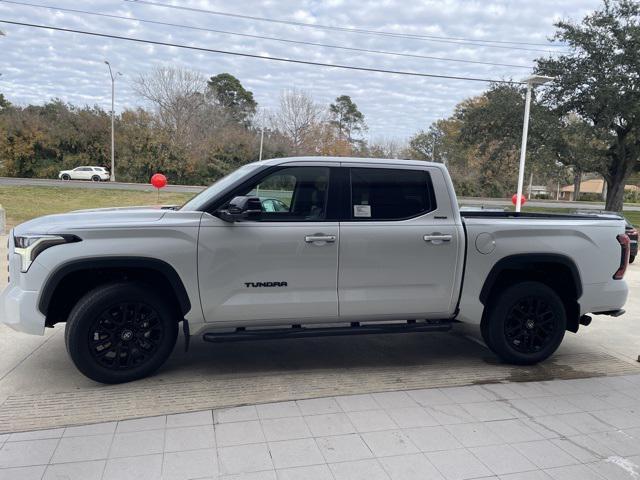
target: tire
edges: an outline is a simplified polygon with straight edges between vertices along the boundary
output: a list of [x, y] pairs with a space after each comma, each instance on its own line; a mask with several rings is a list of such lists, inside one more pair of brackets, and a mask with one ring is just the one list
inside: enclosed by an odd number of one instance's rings
[[488, 321], [482, 321], [480, 326], [480, 330], [482, 338], [486, 346], [492, 351], [494, 350], [492, 345], [488, 327], [489, 323]]
[[98, 287], [82, 297], [72, 310], [68, 319], [65, 332], [65, 342], [68, 353], [78, 370], [88, 377], [98, 382], [112, 384], [132, 381], [148, 376], [159, 368], [171, 354], [177, 340], [179, 312], [162, 297], [144, 285], [135, 283], [115, 283]]
[[63, 174], [62, 177], [61, 177], [63, 181], [69, 181], [71, 179], [70, 175], [66, 174]]
[[100, 182], [101, 180], [99, 176], [95, 175], [90, 179], [94, 182]]
[[567, 324], [565, 308], [561, 299], [551, 288], [539, 282], [530, 281], [514, 284], [492, 298], [487, 316], [483, 322], [482, 329], [488, 347], [504, 362], [520, 365], [531, 365], [545, 360], [555, 352], [563, 340]]
[[633, 263], [636, 257], [637, 256], [633, 255], [631, 257], [630, 255], [629, 262], [629, 263]]

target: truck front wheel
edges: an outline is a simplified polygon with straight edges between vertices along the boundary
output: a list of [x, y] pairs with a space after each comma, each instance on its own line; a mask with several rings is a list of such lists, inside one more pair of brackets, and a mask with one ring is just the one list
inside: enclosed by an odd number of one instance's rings
[[65, 332], [65, 341], [67, 350], [76, 367], [86, 376], [101, 383], [122, 383], [142, 378], [152, 373], [164, 363], [171, 353], [175, 345], [178, 331], [175, 308], [162, 297], [143, 285], [135, 283], [113, 283], [96, 288], [85, 295], [74, 307], [68, 319]]
[[505, 362], [523, 365], [534, 364], [546, 359], [556, 351], [563, 339], [566, 328], [566, 313], [562, 300], [551, 288], [539, 282], [528, 281], [513, 285], [492, 297], [487, 316], [483, 321], [482, 332], [488, 347]]

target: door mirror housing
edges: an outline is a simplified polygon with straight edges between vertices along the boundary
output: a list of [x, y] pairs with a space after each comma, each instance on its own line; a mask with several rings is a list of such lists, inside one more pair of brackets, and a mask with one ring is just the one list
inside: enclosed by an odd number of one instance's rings
[[246, 196], [237, 196], [230, 201], [225, 209], [218, 210], [216, 214], [219, 218], [230, 223], [250, 219], [256, 219], [262, 212], [262, 205], [261, 201], [258, 197]]

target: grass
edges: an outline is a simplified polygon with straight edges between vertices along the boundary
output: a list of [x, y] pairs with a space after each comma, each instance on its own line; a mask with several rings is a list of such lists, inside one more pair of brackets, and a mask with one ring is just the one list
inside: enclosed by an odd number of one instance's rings
[[624, 212], [625, 217], [629, 220], [629, 222], [636, 226], [640, 226], [640, 212], [636, 211], [632, 212]]
[[182, 204], [192, 197], [192, 193], [170, 193], [161, 191], [158, 203], [158, 194], [154, 191], [115, 190], [55, 187], [0, 186], [0, 204], [6, 210], [7, 226], [9, 228], [36, 217], [49, 214], [62, 213], [80, 209], [128, 206]]
[[[82, 209], [126, 206], [182, 204], [194, 195], [189, 193], [176, 193], [160, 192], [159, 202], [156, 191], [117, 190], [52, 187], [0, 186], [0, 204], [6, 210], [8, 228], [39, 216]], [[528, 207], [524, 206], [523, 211], [532, 211], [566, 213], [573, 212], [572, 208], [558, 208]], [[640, 212], [634, 211], [626, 211], [625, 215], [633, 225], [640, 225]]]

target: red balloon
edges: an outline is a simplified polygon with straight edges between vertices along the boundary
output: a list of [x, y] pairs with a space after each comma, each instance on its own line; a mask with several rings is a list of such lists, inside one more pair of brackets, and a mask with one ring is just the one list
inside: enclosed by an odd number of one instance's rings
[[151, 183], [155, 188], [159, 189], [163, 188], [168, 184], [167, 179], [165, 175], [159, 173], [155, 173], [151, 178]]
[[[517, 199], [518, 195], [516, 194], [515, 193], [512, 197], [512, 202], [515, 206], [517, 203]], [[524, 205], [526, 202], [527, 201], [524, 195], [520, 195], [521, 199], [521, 205]]]

